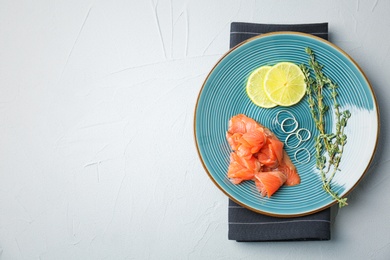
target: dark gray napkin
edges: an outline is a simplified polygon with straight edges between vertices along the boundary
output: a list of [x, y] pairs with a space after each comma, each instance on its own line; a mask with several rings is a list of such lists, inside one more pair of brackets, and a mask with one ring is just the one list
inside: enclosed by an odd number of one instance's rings
[[[229, 240], [235, 240], [239, 242], [282, 241], [313, 240], [329, 240], [331, 236], [330, 228], [331, 224], [331, 208], [307, 216], [291, 218], [282, 218], [272, 217], [256, 213], [241, 206], [229, 199], [228, 220], [229, 229], [228, 236]], [[231, 24], [230, 45], [230, 49], [243, 41], [260, 34], [276, 31], [292, 31], [309, 33], [328, 40], [328, 23], [280, 25], [282, 24], [265, 24], [243, 23], [234, 22]]]
[[328, 40], [328, 23], [302, 24], [257, 24], [251, 23], [234, 22], [231, 23], [230, 38], [230, 49], [243, 41], [255, 36], [266, 33], [270, 32], [281, 31], [291, 31], [307, 33], [320, 37], [324, 39]]

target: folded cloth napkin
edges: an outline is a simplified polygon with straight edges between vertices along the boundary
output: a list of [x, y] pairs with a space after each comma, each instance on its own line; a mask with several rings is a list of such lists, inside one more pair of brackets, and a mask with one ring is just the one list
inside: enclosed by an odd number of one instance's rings
[[266, 33], [278, 31], [290, 31], [308, 33], [322, 38], [328, 40], [328, 23], [302, 24], [259, 24], [251, 23], [234, 22], [231, 23], [230, 38], [230, 49], [243, 41], [255, 36]]
[[[229, 229], [228, 234], [229, 240], [235, 240], [239, 242], [282, 241], [313, 240], [329, 240], [331, 235], [330, 233], [331, 219], [335, 213], [333, 211], [331, 216], [331, 208], [309, 215], [301, 217], [287, 218], [282, 218], [272, 217], [256, 213], [241, 206], [229, 199], [228, 220]], [[260, 34], [276, 31], [291, 31], [309, 33], [328, 40], [328, 23], [304, 24], [290, 24], [286, 25], [276, 24], [265, 24], [243, 23], [234, 22], [231, 24], [230, 45], [230, 49], [243, 41]]]

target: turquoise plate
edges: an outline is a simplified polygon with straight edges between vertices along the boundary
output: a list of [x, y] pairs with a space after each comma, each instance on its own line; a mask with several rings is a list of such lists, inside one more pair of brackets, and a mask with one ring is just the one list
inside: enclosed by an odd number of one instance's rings
[[[277, 115], [281, 117], [288, 115], [279, 111], [288, 111], [294, 115], [299, 124], [299, 128], [307, 128], [314, 137], [317, 133], [312, 120], [306, 97], [296, 105], [289, 107], [277, 107], [270, 109], [264, 109], [254, 105], [246, 95], [245, 87], [248, 76], [255, 69], [264, 65], [272, 65], [282, 61], [308, 65], [308, 57], [304, 49], [309, 46], [314, 52], [319, 63], [324, 65], [323, 72], [339, 85], [339, 101], [342, 110], [348, 109], [352, 115], [346, 128], [348, 139], [340, 166], [341, 171], [337, 173], [332, 183], [333, 189], [344, 198], [358, 184], [366, 172], [372, 160], [377, 144], [379, 129], [379, 112], [373, 90], [361, 69], [345, 52], [333, 44], [320, 38], [303, 33], [280, 32], [266, 34], [250, 39], [227, 52], [217, 63], [206, 78], [199, 94], [196, 104], [194, 122], [195, 141], [200, 158], [206, 171], [213, 182], [230, 198], [239, 204], [253, 211], [273, 216], [286, 217], [307, 215], [324, 209], [336, 203], [322, 188], [319, 173], [315, 166], [314, 138], [301, 142], [297, 148], [285, 148], [301, 176], [301, 184], [292, 187], [282, 186], [271, 198], [261, 197], [252, 180], [236, 185], [232, 184], [227, 177], [227, 172], [231, 150], [225, 138], [229, 120], [232, 116], [242, 113], [264, 125], [276, 134], [283, 142], [287, 136], [276, 121]], [[311, 154], [309, 163], [300, 164], [295, 160], [294, 153], [301, 148], [305, 148]], [[326, 119], [328, 130], [332, 130], [334, 119], [329, 114]], [[309, 159], [308, 155], [301, 151], [297, 155], [298, 161]], [[298, 145], [297, 141], [289, 138], [290, 147]]]

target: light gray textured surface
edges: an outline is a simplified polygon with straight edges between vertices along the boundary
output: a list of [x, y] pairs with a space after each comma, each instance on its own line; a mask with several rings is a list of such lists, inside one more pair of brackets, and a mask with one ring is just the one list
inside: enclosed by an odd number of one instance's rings
[[[390, 259], [390, 184], [389, 171], [390, 151], [387, 135], [389, 128], [390, 72], [390, 0], [351, 1], [221, 1], [180, 1], [176, 0], [128, 1], [43, 1], [21, 1], [1, 0], [0, 5], [0, 259], [275, 259]], [[202, 167], [195, 148], [193, 134], [193, 114], [197, 95], [208, 72], [229, 47], [229, 28], [232, 21], [268, 23], [296, 23], [329, 22], [330, 40], [350, 54], [366, 73], [376, 93], [381, 113], [381, 133], [376, 157], [366, 177], [349, 197], [350, 206], [340, 210], [333, 228], [331, 241], [317, 242], [238, 243], [227, 240], [227, 199], [212, 183]]]

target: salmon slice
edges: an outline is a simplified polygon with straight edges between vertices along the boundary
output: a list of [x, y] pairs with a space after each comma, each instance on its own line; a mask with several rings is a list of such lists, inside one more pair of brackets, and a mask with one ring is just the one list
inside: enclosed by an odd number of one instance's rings
[[239, 133], [244, 134], [246, 131], [247, 133], [247, 128], [254, 126], [252, 125], [256, 123], [253, 119], [249, 118], [242, 114], [240, 114], [233, 117], [229, 120], [229, 123], [228, 132], [235, 133]]
[[270, 148], [272, 151], [272, 152], [277, 160], [279, 164], [283, 161], [284, 155], [283, 151], [284, 152], [283, 148], [284, 146], [283, 142], [282, 142], [275, 137], [271, 138], [268, 139], [268, 140], [270, 144]]
[[241, 114], [231, 118], [229, 121], [229, 127], [226, 136], [228, 142], [232, 149], [237, 152], [240, 156], [249, 158], [253, 154], [257, 153], [261, 149], [265, 143], [266, 139], [263, 128], [252, 119]]
[[226, 134], [226, 138], [229, 144], [232, 149], [232, 150], [236, 151], [240, 145], [240, 140], [242, 136], [242, 134], [240, 133], [233, 133], [227, 132]]
[[236, 151], [239, 156], [241, 157], [245, 157], [249, 159], [252, 155], [252, 147], [242, 138], [243, 134], [239, 133], [231, 133], [227, 132], [226, 135], [228, 142], [233, 151]]
[[[295, 166], [286, 152], [283, 148], [283, 144], [269, 129], [264, 127], [267, 138], [268, 136], [267, 142], [269, 151], [265, 152], [268, 157], [268, 159], [260, 152], [258, 156], [259, 161], [272, 170], [280, 171], [286, 175], [287, 179], [285, 185], [288, 186], [294, 186], [300, 184], [300, 177]], [[279, 164], [271, 164], [275, 160], [275, 156]]]
[[300, 177], [298, 173], [296, 168], [289, 157], [285, 151], [284, 150], [284, 155], [282, 163], [278, 166], [277, 170], [281, 171], [282, 172], [286, 175], [287, 179], [286, 180], [285, 185], [290, 186], [294, 186], [300, 183]]
[[254, 180], [257, 188], [263, 197], [264, 196], [270, 197], [285, 183], [286, 179], [286, 175], [280, 171], [271, 171], [269, 172], [259, 172], [255, 174], [255, 178]]
[[249, 132], [246, 132], [246, 133], [242, 135], [242, 142], [244, 143], [251, 148], [250, 150], [252, 154], [257, 153], [263, 146], [265, 144], [266, 138], [264, 134], [263, 129], [259, 127], [255, 128]]
[[296, 169], [288, 155], [284, 150], [284, 144], [269, 129], [258, 123], [254, 120], [242, 114], [238, 114], [230, 119], [228, 125], [228, 130], [226, 134], [227, 141], [233, 151], [230, 156], [230, 163], [228, 169], [228, 177], [233, 184], [238, 184], [244, 181], [251, 180], [255, 182], [257, 188], [262, 196], [271, 196], [283, 185], [292, 186], [300, 183], [300, 178]]
[[257, 155], [257, 158], [261, 164], [262, 165], [272, 169], [272, 168], [276, 168], [279, 164], [276, 156], [274, 152], [273, 151], [271, 144], [267, 144], [261, 149]]
[[251, 152], [252, 148], [249, 144], [241, 143], [243, 144], [239, 145], [238, 149], [236, 151], [237, 155], [241, 157], [248, 158], [248, 159], [252, 157], [253, 153]]
[[260, 163], [253, 157], [249, 158], [249, 159], [238, 156], [237, 153], [232, 152], [230, 158], [230, 164], [228, 170], [228, 177], [232, 183], [236, 184], [240, 183], [245, 180], [249, 180], [253, 179], [255, 174], [259, 171], [260, 167]]
[[254, 120], [253, 119], [248, 117], [243, 114], [239, 114], [235, 116], [234, 116], [229, 120], [228, 127], [228, 132], [233, 133], [239, 133], [243, 134], [248, 133], [252, 133], [258, 130], [263, 132], [263, 127]]

